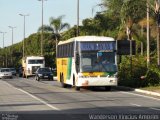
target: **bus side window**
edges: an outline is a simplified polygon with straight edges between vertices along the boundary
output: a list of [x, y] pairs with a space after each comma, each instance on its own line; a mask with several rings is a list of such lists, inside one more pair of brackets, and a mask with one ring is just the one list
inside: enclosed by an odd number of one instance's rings
[[68, 57], [70, 57], [70, 44], [68, 44]]
[[74, 50], [73, 43], [71, 43], [71, 55], [73, 58], [74, 54]]
[[63, 59], [63, 44], [61, 47], [61, 56]]
[[59, 57], [59, 45], [57, 48], [58, 52], [57, 53], [57, 57]]
[[69, 57], [69, 44], [68, 43], [66, 49], [67, 47], [66, 53], [67, 51], [67, 57]]
[[70, 43], [70, 58], [72, 55], [72, 43]]

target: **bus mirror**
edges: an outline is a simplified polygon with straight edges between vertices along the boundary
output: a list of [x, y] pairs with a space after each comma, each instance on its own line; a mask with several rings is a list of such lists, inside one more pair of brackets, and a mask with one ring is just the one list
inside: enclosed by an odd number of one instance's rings
[[102, 52], [98, 52], [97, 55], [97, 60], [99, 61], [101, 58], [103, 54]]
[[79, 65], [80, 60], [79, 59], [79, 55], [80, 54], [76, 53], [76, 60], [75, 58], [76, 62], [75, 60], [77, 66], [78, 65]]
[[76, 67], [76, 70], [78, 73], [79, 69], [80, 59], [79, 55], [77, 51], [75, 51], [74, 54]]

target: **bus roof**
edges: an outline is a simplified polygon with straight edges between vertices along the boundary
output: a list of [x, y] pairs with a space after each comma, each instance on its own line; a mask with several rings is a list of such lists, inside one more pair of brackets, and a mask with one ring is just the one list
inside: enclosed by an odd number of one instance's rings
[[59, 45], [69, 43], [75, 41], [83, 41], [81, 42], [86, 41], [115, 41], [115, 39], [111, 37], [99, 36], [78, 36], [80, 37], [75, 37], [65, 41], [61, 41], [57, 44]]
[[44, 59], [44, 56], [27, 56], [22, 59]]

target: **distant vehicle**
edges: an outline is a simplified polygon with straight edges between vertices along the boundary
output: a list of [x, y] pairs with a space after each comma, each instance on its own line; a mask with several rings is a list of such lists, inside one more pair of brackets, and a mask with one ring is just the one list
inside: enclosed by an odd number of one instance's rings
[[0, 79], [5, 78], [12, 78], [12, 71], [11, 73], [9, 68], [0, 68]]
[[51, 71], [52, 70], [46, 67], [43, 68], [38, 68], [36, 72], [35, 78], [38, 82], [40, 79], [44, 79], [53, 80], [53, 72]]
[[21, 77], [22, 77], [23, 73], [22, 67], [19, 67], [18, 70], [18, 76]]
[[74, 86], [76, 90], [80, 90], [80, 88], [84, 86], [84, 87], [91, 86], [93, 87], [98, 86], [104, 87], [106, 90], [110, 90], [112, 85], [113, 86], [117, 86], [118, 82], [117, 73], [117, 58], [116, 47], [116, 43], [115, 39], [110, 37], [96, 36], [82, 36], [73, 38], [70, 39], [65, 41], [61, 41], [58, 43], [57, 52], [57, 80], [62, 83], [62, 87], [66, 87], [69, 85]]
[[26, 56], [28, 57], [24, 57], [22, 60], [22, 68], [23, 72], [22, 76], [27, 78], [27, 77], [35, 75], [36, 70], [41, 67], [45, 67], [45, 60], [43, 56]]
[[11, 70], [9, 71], [13, 73], [11, 74], [16, 76], [16, 72], [17, 73], [15, 68], [9, 68]]

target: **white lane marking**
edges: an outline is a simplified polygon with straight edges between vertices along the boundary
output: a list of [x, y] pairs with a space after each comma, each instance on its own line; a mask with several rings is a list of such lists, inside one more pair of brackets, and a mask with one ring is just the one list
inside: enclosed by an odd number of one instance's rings
[[49, 104], [46, 102], [35, 96], [21, 89], [17, 88], [16, 89], [26, 94], [39, 101], [49, 107], [53, 109], [54, 110], [61, 110], [59, 108], [52, 106], [54, 105]]
[[152, 108], [152, 107], [149, 109], [160, 111], [160, 109], [156, 108]]
[[134, 93], [127, 92], [121, 91], [121, 93], [128, 94], [132, 94], [133, 95], [142, 97], [152, 99], [159, 101], [160, 101], [160, 99], [148, 96], [138, 94]]
[[129, 103], [134, 106], [141, 107], [141, 105], [132, 103]]

